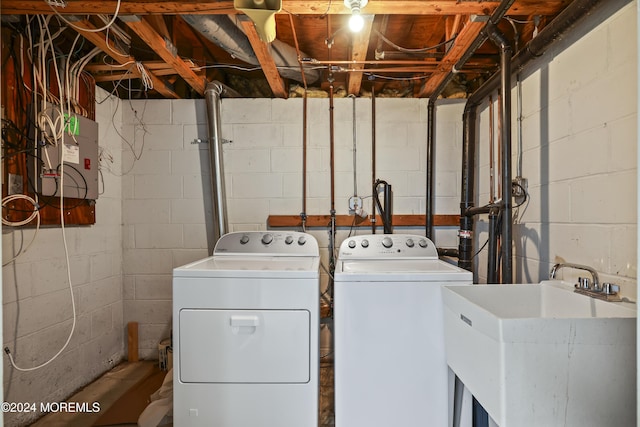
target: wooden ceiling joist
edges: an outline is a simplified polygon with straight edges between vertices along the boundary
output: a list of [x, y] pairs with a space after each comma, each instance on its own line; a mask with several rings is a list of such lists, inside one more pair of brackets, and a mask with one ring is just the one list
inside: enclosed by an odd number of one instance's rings
[[143, 18], [138, 20], [134, 19], [128, 19], [124, 22], [132, 30], [158, 55], [168, 64], [176, 70], [176, 71], [198, 94], [203, 95], [206, 85], [204, 79], [196, 75], [191, 69], [188, 64], [179, 57], [167, 44], [167, 40], [157, 33], [153, 27]]
[[[377, 0], [370, 2], [363, 10], [363, 14], [384, 15], [467, 15], [474, 14], [489, 15], [499, 6], [500, 1], [478, 1], [436, 0], [426, 2], [422, 0]], [[123, 15], [130, 14], [140, 15], [149, 14], [236, 14], [232, 0], [162, 0], [151, 2], [140, 2], [132, 0], [122, 0], [119, 13]], [[328, 2], [324, 0], [285, 0], [283, 9], [288, 13], [299, 15], [350, 14], [342, 2]], [[542, 2], [535, 0], [520, 0], [509, 10], [508, 14], [523, 16], [534, 15], [551, 15], [566, 6], [571, 0], [549, 0]], [[77, 0], [67, 2], [65, 8], [57, 8], [58, 12], [64, 14], [86, 14], [89, 10], [93, 14], [113, 14], [117, 5], [117, 0]], [[3, 0], [0, 14], [54, 14], [53, 10], [43, 0]]]
[[[363, 16], [364, 20], [364, 26], [360, 33], [353, 35], [351, 59], [353, 62], [366, 60], [367, 52], [369, 46], [374, 16], [369, 15]], [[347, 83], [348, 93], [358, 96], [360, 92], [363, 74], [362, 72], [354, 72], [349, 74]], [[352, 68], [359, 69], [363, 69], [365, 64], [354, 64]]]
[[241, 25], [243, 30], [247, 36], [270, 87], [275, 97], [282, 98], [287, 98], [288, 94], [283, 80], [278, 71], [274, 60], [269, 51], [269, 45], [261, 40], [253, 22], [249, 18], [240, 20]]
[[[78, 31], [82, 36], [115, 60], [119, 65], [135, 64], [136, 59], [119, 50], [117, 47], [108, 45], [106, 32], [96, 32]], [[147, 72], [153, 84], [153, 89], [167, 98], [180, 99], [179, 95], [163, 81], [156, 76], [151, 70]], [[91, 30], [97, 29], [93, 24], [88, 21], [85, 20], [74, 23], [75, 26]], [[133, 65], [129, 71], [137, 78], [141, 77], [140, 71]]]
[[453, 67], [464, 54], [486, 24], [485, 22], [473, 22], [469, 20], [464, 26], [457, 36], [453, 45], [443, 58], [437, 71], [433, 73], [425, 83], [419, 93], [418, 97], [429, 97], [434, 91], [445, 79], [448, 74], [452, 71]]

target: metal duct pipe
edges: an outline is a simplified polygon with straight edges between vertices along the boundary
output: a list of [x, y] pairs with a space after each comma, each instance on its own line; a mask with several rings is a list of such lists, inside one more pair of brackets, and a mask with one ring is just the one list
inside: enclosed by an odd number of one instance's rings
[[213, 213], [214, 220], [213, 227], [213, 247], [220, 237], [228, 232], [228, 225], [226, 203], [224, 175], [222, 152], [221, 117], [221, 103], [220, 96], [223, 91], [223, 86], [218, 82], [211, 82], [207, 84], [204, 94], [206, 102], [208, 125], [209, 150], [211, 177], [211, 182]]
[[[247, 37], [233, 22], [227, 15], [182, 15], [183, 19], [190, 25], [208, 39], [222, 48], [235, 58], [239, 59], [246, 63], [259, 66], [259, 61], [255, 54]], [[284, 77], [304, 83], [305, 76], [308, 83], [313, 83], [320, 78], [321, 72], [308, 67], [304, 69], [304, 77], [301, 71], [298, 60], [298, 54], [295, 48], [276, 39], [268, 47], [280, 74]], [[302, 53], [303, 58], [308, 55]]]

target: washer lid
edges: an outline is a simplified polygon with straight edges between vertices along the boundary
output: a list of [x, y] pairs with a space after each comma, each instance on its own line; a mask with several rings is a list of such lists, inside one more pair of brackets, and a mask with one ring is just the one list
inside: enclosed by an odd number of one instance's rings
[[473, 278], [472, 273], [441, 260], [401, 260], [366, 260], [340, 261], [334, 273], [335, 281], [372, 282], [385, 282], [396, 281], [405, 282], [410, 281], [433, 282], [465, 282], [472, 283]]
[[257, 278], [261, 277], [278, 278], [311, 278], [319, 276], [319, 257], [302, 257], [296, 256], [288, 257], [278, 256], [274, 257], [264, 256], [214, 256], [174, 269], [174, 277], [235, 277], [239, 278], [246, 277]]

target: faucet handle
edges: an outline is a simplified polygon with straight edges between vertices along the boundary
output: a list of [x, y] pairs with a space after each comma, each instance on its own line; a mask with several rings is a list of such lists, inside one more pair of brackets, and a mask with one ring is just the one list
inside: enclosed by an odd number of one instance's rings
[[619, 292], [620, 288], [619, 285], [617, 285], [610, 283], [603, 283], [603, 288], [602, 290], [604, 294], [609, 295], [615, 295]]
[[588, 277], [580, 277], [578, 278], [578, 282], [575, 286], [576, 288], [585, 290], [589, 290], [591, 287], [590, 281]]

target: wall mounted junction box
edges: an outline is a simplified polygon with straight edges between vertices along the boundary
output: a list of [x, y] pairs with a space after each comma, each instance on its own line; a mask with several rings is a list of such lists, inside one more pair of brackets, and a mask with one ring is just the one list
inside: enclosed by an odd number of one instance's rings
[[[64, 182], [63, 197], [93, 200], [98, 199], [98, 124], [94, 121], [79, 115], [73, 115], [67, 116], [65, 113], [65, 128], [62, 139], [55, 145], [45, 142], [39, 131], [36, 137], [37, 144], [35, 156], [28, 156], [28, 165], [30, 180], [36, 193], [45, 196], [60, 196], [61, 169], [64, 171], [63, 184]], [[54, 120], [60, 114], [58, 110], [54, 108], [52, 114]], [[61, 158], [65, 162], [61, 168]]]

